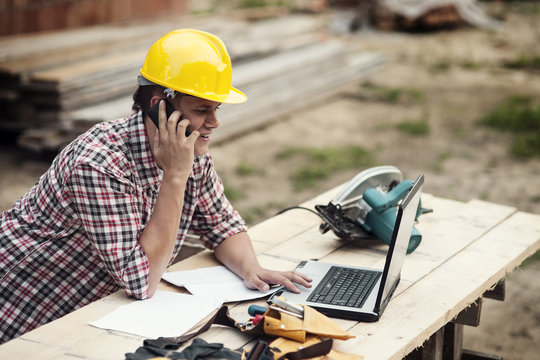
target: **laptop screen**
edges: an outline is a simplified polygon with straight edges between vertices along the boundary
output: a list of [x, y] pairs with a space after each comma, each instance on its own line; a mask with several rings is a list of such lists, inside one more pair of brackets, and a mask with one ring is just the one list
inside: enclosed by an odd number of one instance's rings
[[407, 195], [398, 207], [398, 212], [396, 221], [396, 225], [399, 224], [394, 230], [394, 235], [396, 239], [393, 247], [389, 248], [392, 253], [387, 257], [385, 267], [389, 267], [387, 278], [383, 279], [384, 283], [383, 295], [379, 294], [379, 298], [377, 302], [381, 308], [385, 308], [385, 303], [381, 304], [381, 299], [386, 302], [389, 300], [389, 297], [394, 290], [393, 288], [396, 284], [396, 280], [400, 277], [402, 267], [406, 254], [409, 241], [412, 231], [420, 198], [424, 177], [420, 175]]

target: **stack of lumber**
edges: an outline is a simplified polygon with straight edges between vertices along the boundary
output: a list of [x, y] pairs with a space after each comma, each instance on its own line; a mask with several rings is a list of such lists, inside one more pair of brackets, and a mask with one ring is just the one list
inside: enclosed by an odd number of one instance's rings
[[473, 26], [485, 28], [495, 29], [501, 26], [500, 22], [487, 16], [477, 4], [477, 0], [409, 0], [405, 2], [400, 0], [380, 0], [375, 22], [379, 29], [394, 30], [392, 29], [405, 30], [433, 30], [443, 28], [453, 28], [467, 24]]
[[166, 19], [133, 25], [110, 25], [29, 36], [22, 36], [0, 39], [0, 127], [20, 133], [18, 143], [23, 147], [39, 151], [56, 151], [95, 123], [129, 115], [131, 107], [131, 96], [136, 87], [136, 77], [151, 44], [165, 33], [179, 27], [193, 27], [216, 33], [227, 45], [233, 61], [233, 84], [247, 93], [249, 101], [242, 105], [224, 107], [220, 116], [223, 130], [219, 132], [221, 140], [231, 138], [237, 133], [251, 130], [304, 104], [332, 94], [345, 84], [361, 79], [381, 67], [385, 61], [380, 55], [354, 51], [344, 42], [326, 39], [324, 18], [311, 15], [293, 15], [251, 23], [240, 20], [220, 22], [203, 19]]
[[220, 115], [221, 126], [214, 137], [218, 141], [229, 139], [240, 133], [262, 126], [272, 120], [281, 118], [288, 113], [303, 106], [314, 104], [327, 98], [339, 91], [344, 85], [362, 80], [379, 70], [385, 63], [384, 57], [377, 53], [368, 52], [352, 53], [345, 43], [334, 41], [319, 42], [300, 48], [270, 56], [260, 60], [241, 65], [236, 68], [235, 84], [248, 94], [248, 101], [241, 105], [223, 105]]
[[349, 22], [348, 31], [355, 31], [364, 26], [370, 25], [380, 30], [397, 31], [428, 31], [454, 28], [467, 25], [491, 29], [495, 29], [501, 26], [501, 22], [491, 18], [485, 14], [476, 0], [334, 0], [331, 4], [335, 7], [349, 10], [343, 15], [351, 15]]

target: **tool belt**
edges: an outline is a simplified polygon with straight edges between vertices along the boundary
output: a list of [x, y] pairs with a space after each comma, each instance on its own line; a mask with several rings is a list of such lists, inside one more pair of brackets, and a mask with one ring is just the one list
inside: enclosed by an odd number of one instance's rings
[[308, 335], [344, 340], [355, 337], [341, 329], [334, 321], [309, 306], [304, 306], [304, 316], [301, 318], [282, 312], [270, 308], [265, 314], [263, 320], [258, 324], [262, 324], [264, 333], [268, 335], [279, 336], [304, 343]]
[[[240, 360], [298, 360], [325, 356], [335, 360], [361, 360], [359, 356], [344, 353], [333, 350], [333, 339], [345, 340], [355, 337], [342, 329], [332, 320], [310, 307], [304, 305], [304, 316], [301, 318], [269, 308], [259, 322], [253, 326], [248, 326], [244, 323], [238, 322], [230, 316], [228, 307], [224, 305], [202, 326], [196, 331], [176, 337], [152, 339], [144, 340], [143, 346], [138, 349], [133, 353], [126, 354], [126, 360], [144, 360], [159, 357], [170, 359], [205, 360], [219, 359]], [[226, 326], [237, 329], [243, 333], [259, 339], [250, 351], [242, 349], [231, 350], [226, 348], [221, 344], [209, 344], [202, 339], [195, 337], [208, 330], [213, 324]], [[192, 344], [181, 352], [176, 351], [185, 341], [195, 338]], [[196, 354], [194, 358], [186, 357]]]

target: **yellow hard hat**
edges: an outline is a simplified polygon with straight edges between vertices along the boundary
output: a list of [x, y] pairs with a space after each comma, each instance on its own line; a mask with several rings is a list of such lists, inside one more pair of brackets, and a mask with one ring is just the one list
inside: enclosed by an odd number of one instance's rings
[[217, 36], [203, 31], [191, 29], [178, 29], [167, 34], [153, 44], [148, 53], [140, 72], [143, 77], [153, 83], [169, 88], [175, 91], [222, 103], [241, 103], [247, 101], [247, 95], [231, 86], [232, 70], [230, 57], [224, 44]]

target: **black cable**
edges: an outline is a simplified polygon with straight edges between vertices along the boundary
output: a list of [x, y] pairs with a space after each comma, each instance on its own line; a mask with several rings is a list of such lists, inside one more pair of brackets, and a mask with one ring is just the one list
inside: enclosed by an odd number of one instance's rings
[[304, 207], [300, 206], [293, 206], [281, 210], [274, 215], [279, 215], [287, 211], [295, 209], [300, 209], [309, 211], [321, 218], [322, 220], [326, 221], [319, 213], [309, 208]]

